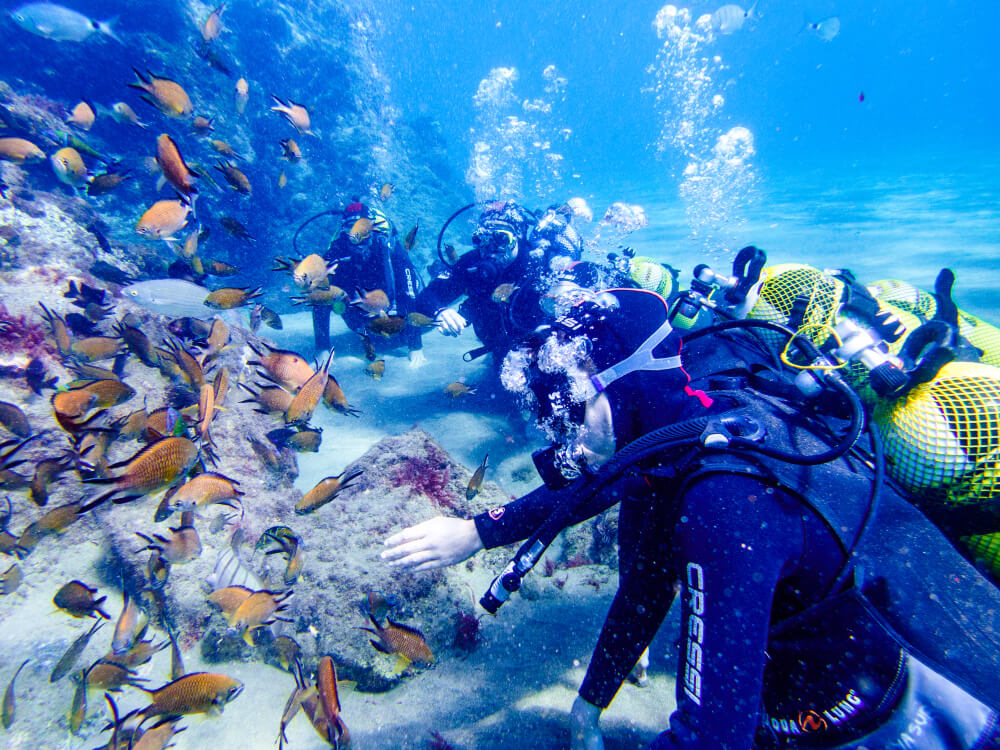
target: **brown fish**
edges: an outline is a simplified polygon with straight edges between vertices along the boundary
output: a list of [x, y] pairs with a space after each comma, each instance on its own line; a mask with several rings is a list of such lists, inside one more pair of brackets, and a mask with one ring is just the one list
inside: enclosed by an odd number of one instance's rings
[[381, 626], [374, 617], [368, 616], [375, 629], [360, 628], [377, 636], [379, 641], [370, 640], [371, 645], [384, 654], [398, 654], [404, 661], [420, 664], [431, 664], [434, 660], [433, 654], [422, 634], [417, 629], [394, 622], [387, 617], [385, 626]]
[[237, 308], [247, 305], [251, 299], [262, 295], [262, 287], [251, 288], [225, 288], [219, 289], [210, 293], [203, 302], [206, 305], [215, 309], [225, 310]]
[[83, 670], [75, 678], [77, 684], [74, 690], [74, 694], [68, 716], [68, 723], [71, 734], [75, 735], [79, 734], [80, 729], [85, 718], [87, 709], [87, 670]]
[[0, 138], [0, 160], [7, 160], [19, 164], [39, 162], [45, 160], [46, 156], [44, 152], [33, 143], [25, 139], [5, 137], [7, 138]]
[[386, 182], [381, 188], [379, 194], [380, 201], [384, 203], [390, 198], [393, 193], [395, 187], [392, 183]]
[[251, 244], [257, 241], [246, 227], [237, 220], [228, 216], [224, 216], [219, 219], [220, 224], [227, 233], [236, 238]]
[[157, 162], [166, 180], [179, 194], [191, 204], [198, 193], [194, 183], [196, 176], [189, 168], [176, 144], [168, 134], [164, 133], [157, 137]]
[[336, 268], [336, 264], [330, 264], [321, 256], [317, 254], [310, 254], [297, 263], [292, 270], [292, 276], [294, 283], [302, 289], [307, 290], [318, 288], [329, 288], [328, 274], [332, 273]]
[[417, 222], [405, 236], [403, 241], [404, 247], [408, 252], [412, 250], [415, 245], [417, 234], [419, 228], [419, 224]]
[[241, 155], [237, 153], [229, 143], [220, 139], [214, 139], [210, 141], [210, 146], [218, 153], [228, 158], [235, 159], [244, 159]]
[[255, 591], [241, 603], [229, 617], [229, 630], [238, 634], [242, 634], [243, 639], [249, 646], [255, 646], [253, 632], [278, 620], [286, 620], [276, 615], [288, 608], [284, 603], [292, 594], [290, 590], [282, 593], [268, 590]]
[[222, 22], [222, 16], [226, 8], [226, 3], [223, 3], [213, 10], [204, 23], [201, 28], [202, 37], [207, 43], [216, 40], [221, 34], [224, 29]]
[[2, 574], [0, 574], [0, 595], [6, 596], [14, 593], [20, 585], [23, 580], [23, 574], [19, 565], [15, 562]]
[[190, 673], [155, 690], [139, 688], [150, 694], [152, 703], [139, 712], [146, 718], [161, 715], [183, 715], [203, 713], [218, 713], [222, 711], [226, 703], [231, 702], [242, 692], [243, 684], [237, 680], [221, 674], [213, 673]]
[[94, 175], [87, 185], [87, 194], [91, 196], [105, 195], [113, 191], [129, 180], [133, 179], [132, 175], [127, 171], [121, 172], [105, 172]]
[[341, 708], [337, 687], [337, 677], [335, 665], [331, 657], [326, 654], [320, 658], [317, 670], [317, 691], [320, 703], [327, 722], [327, 741], [333, 748], [347, 747], [351, 744], [350, 734], [340, 714]]
[[328, 477], [322, 480], [303, 496], [295, 507], [295, 513], [302, 515], [313, 512], [332, 501], [341, 491], [352, 486], [353, 481], [364, 472], [360, 469], [354, 469], [349, 472], [345, 470], [340, 475]]
[[283, 472], [281, 457], [272, 447], [252, 435], [246, 437], [254, 453], [265, 467], [275, 473], [279, 473]]
[[488, 461], [488, 453], [475, 471], [470, 479], [466, 489], [466, 496], [467, 500], [472, 500], [478, 493], [485, 475]]
[[380, 359], [368, 364], [365, 369], [365, 372], [375, 380], [381, 380], [385, 371], [385, 359]]
[[314, 375], [314, 370], [301, 356], [292, 351], [276, 349], [266, 345], [267, 353], [263, 353], [251, 342], [247, 342], [252, 351], [258, 356], [258, 360], [247, 361], [248, 365], [261, 367], [273, 381], [290, 390], [297, 390]]
[[224, 277], [233, 276], [240, 273], [240, 269], [230, 264], [220, 260], [213, 259], [203, 266], [206, 273], [213, 276]]
[[52, 534], [61, 533], [72, 524], [78, 520], [82, 505], [79, 500], [54, 508], [27, 526], [18, 539], [17, 552], [20, 557], [24, 557], [32, 552], [41, 539]]
[[114, 358], [119, 352], [122, 343], [116, 337], [98, 336], [93, 336], [74, 342], [71, 346], [71, 351], [74, 356], [86, 362], [95, 362]]
[[277, 655], [282, 668], [290, 671], [293, 664], [301, 655], [301, 647], [294, 638], [286, 635], [282, 635], [275, 638], [272, 647]]
[[219, 367], [213, 380], [213, 386], [215, 393], [215, 402], [218, 408], [224, 405], [227, 397], [230, 385], [230, 377], [228, 367]]
[[215, 591], [208, 595], [208, 601], [219, 608], [227, 618], [231, 617], [243, 602], [253, 594], [253, 590], [243, 586], [230, 586]]
[[306, 423], [310, 420], [324, 393], [327, 384], [329, 369], [335, 351], [331, 349], [324, 366], [320, 371], [313, 374], [302, 386], [291, 402], [285, 415], [285, 423], [289, 425], [301, 425]]
[[200, 392], [205, 383], [204, 369], [201, 363], [185, 348], [175, 339], [170, 338], [165, 342], [167, 347], [180, 371], [182, 380], [196, 392]]
[[493, 291], [491, 298], [495, 303], [504, 303], [509, 302], [510, 298], [518, 288], [514, 283], [504, 283], [497, 286]]
[[361, 412], [353, 407], [349, 404], [343, 391], [336, 379], [331, 374], [328, 378], [323, 397], [325, 403], [337, 411], [350, 416], [358, 416]]
[[168, 629], [168, 636], [171, 647], [171, 680], [177, 680], [185, 674], [185, 670], [179, 645], [172, 629]]
[[169, 747], [173, 747], [171, 740], [179, 733], [185, 731], [185, 728], [178, 728], [178, 720], [167, 719], [142, 732], [138, 739], [130, 739], [129, 750], [165, 750]]
[[412, 312], [407, 315], [407, 320], [409, 324], [419, 328], [429, 328], [436, 327], [437, 325], [436, 321], [432, 318], [419, 312]]
[[137, 676], [136, 672], [122, 665], [103, 659], [99, 659], [89, 667], [86, 674], [88, 688], [105, 690], [115, 692], [127, 685], [141, 689], [141, 683], [147, 681]]
[[115, 120], [123, 124], [132, 124], [143, 128], [147, 128], [148, 124], [141, 122], [138, 116], [131, 107], [131, 106], [124, 102], [118, 102], [112, 105], [112, 115]]
[[152, 537], [136, 532], [137, 536], [148, 542], [146, 546], [136, 551], [140, 552], [149, 549], [158, 553], [161, 557], [172, 565], [186, 564], [200, 557], [202, 550], [200, 538], [194, 526], [189, 523], [185, 523], [182, 515], [182, 525], [175, 528], [170, 528], [171, 535], [169, 539], [155, 533]]
[[243, 400], [241, 403], [257, 402], [262, 408], [255, 410], [261, 413], [275, 415], [285, 415], [295, 396], [280, 386], [259, 386], [259, 391], [255, 391], [243, 383], [238, 383], [239, 387], [251, 395], [250, 399]]
[[151, 589], [155, 591], [161, 590], [168, 580], [170, 569], [170, 563], [163, 558], [159, 553], [154, 551], [151, 555], [147, 563], [146, 575]]
[[282, 157], [293, 163], [300, 161], [302, 157], [301, 151], [297, 143], [293, 139], [289, 138], [280, 141], [283, 151]]
[[130, 669], [146, 664], [151, 661], [154, 656], [168, 647], [169, 641], [154, 642], [153, 639], [139, 639], [132, 645], [124, 655], [117, 655], [112, 652], [105, 656], [105, 660], [120, 664]]
[[312, 306], [336, 306], [338, 303], [343, 305], [348, 295], [342, 288], [333, 285], [328, 288], [316, 288], [303, 295], [291, 298], [294, 304], [306, 304]]
[[80, 510], [85, 513], [110, 499], [117, 504], [128, 502], [171, 484], [188, 473], [198, 458], [198, 448], [187, 437], [169, 436], [148, 444], [131, 458], [110, 466], [112, 470], [121, 469], [120, 473], [111, 477], [86, 479], [87, 483], [114, 485], [110, 491], [88, 502]]
[[387, 294], [383, 290], [379, 289], [364, 291], [358, 289], [356, 298], [349, 303], [358, 308], [371, 317], [383, 315], [390, 308], [390, 301]]
[[160, 78], [147, 71], [147, 75], [143, 76], [138, 70], [133, 69], [137, 77], [137, 81], [127, 85], [145, 92], [141, 98], [149, 104], [157, 108], [165, 115], [177, 118], [186, 117], [192, 114], [193, 108], [190, 98], [182, 86], [174, 81], [166, 78]]
[[443, 389], [446, 394], [452, 398], [457, 398], [475, 393], [476, 389], [468, 387], [463, 383], [456, 381], [448, 385]]
[[267, 433], [267, 438], [279, 449], [287, 447], [301, 453], [317, 453], [322, 441], [322, 433], [321, 429], [302, 428], [295, 430], [280, 428]]
[[67, 327], [63, 318], [49, 310], [43, 303], [38, 302], [48, 323], [59, 354], [63, 357], [68, 357], [72, 355], [71, 345], [71, 341]]
[[237, 488], [240, 483], [221, 474], [213, 472], [205, 472], [185, 482], [170, 497], [170, 507], [172, 511], [185, 511], [203, 508], [213, 504], [221, 504], [234, 507], [233, 503], [238, 501], [245, 494]]
[[136, 225], [135, 230], [139, 235], [153, 239], [173, 239], [186, 225], [190, 207], [187, 203], [179, 200], [161, 200], [153, 204], [140, 218]]
[[252, 192], [252, 186], [248, 178], [244, 172], [235, 166], [226, 162], [218, 161], [214, 168], [222, 173], [225, 179], [230, 186], [239, 193], [245, 195], [250, 195]]
[[9, 729], [15, 718], [16, 707], [15, 696], [15, 681], [17, 677], [23, 669], [31, 660], [27, 658], [18, 668], [11, 679], [5, 691], [2, 706], [2, 712], [0, 712], [0, 721], [5, 729]]
[[125, 344], [130, 352], [140, 359], [144, 364], [150, 367], [158, 367], [159, 357], [152, 342], [139, 328], [127, 325], [122, 321], [118, 321], [113, 327], [113, 331]]
[[202, 385], [199, 396], [197, 433], [202, 440], [211, 443], [209, 432], [210, 425], [215, 414], [214, 388], [212, 384], [206, 383]]
[[32, 479], [30, 495], [31, 499], [37, 506], [42, 507], [48, 503], [48, 486], [62, 474], [72, 468], [71, 458], [65, 455], [57, 458], [46, 458], [35, 464], [35, 471]]
[[103, 379], [105, 380], [96, 380], [73, 390], [89, 393], [95, 396], [94, 406], [98, 408], [110, 408], [125, 403], [135, 396], [135, 390], [119, 380]]
[[311, 123], [309, 114], [305, 106], [294, 102], [290, 100], [284, 101], [273, 95], [272, 99], [276, 105], [271, 107], [271, 111], [278, 112], [294, 127], [301, 133], [312, 135], [310, 129]]
[[90, 588], [78, 580], [74, 580], [62, 586], [53, 598], [54, 605], [76, 618], [101, 616], [105, 619], [110, 620], [109, 616], [101, 608], [102, 603], [106, 600], [106, 596], [95, 599], [94, 595], [99, 590]]
[[407, 320], [405, 317], [394, 315], [388, 315], [374, 318], [368, 321], [368, 325], [369, 329], [381, 336], [388, 338], [399, 334], [406, 328]]
[[96, 120], [96, 112], [93, 106], [85, 100], [81, 100], [72, 109], [66, 120], [67, 124], [72, 124], [88, 132]]
[[202, 133], [206, 133], [214, 131], [214, 127], [213, 123], [214, 119], [199, 115], [194, 118], [192, 122], [192, 129], [197, 132]]
[[49, 678], [50, 683], [56, 682], [67, 674], [71, 672], [76, 662], [88, 644], [93, 635], [104, 625], [105, 620], [97, 619], [89, 630], [76, 638], [67, 650], [54, 666]]
[[10, 432], [19, 437], [26, 438], [31, 435], [31, 428], [27, 418], [22, 410], [16, 405], [12, 403], [0, 401], [0, 424]]
[[139, 630], [141, 611], [134, 598], [130, 596], [129, 592], [125, 591], [122, 611], [117, 621], [113, 632], [112, 647], [112, 653], [118, 655], [127, 653], [135, 641]]
[[349, 231], [348, 236], [352, 244], [359, 244], [369, 238], [373, 229], [372, 221], [366, 217], [361, 217], [354, 223]]
[[[289, 533], [280, 535], [267, 532], [262, 536], [265, 546], [268, 542], [275, 542], [279, 545], [277, 549], [270, 550], [265, 554], [284, 554], [286, 559], [286, 568], [283, 575], [283, 581], [286, 585], [290, 586], [297, 582], [301, 574], [305, 562], [304, 547], [299, 537], [295, 535], [285, 527]], [[255, 548], [259, 548], [263, 543], [259, 540]]]

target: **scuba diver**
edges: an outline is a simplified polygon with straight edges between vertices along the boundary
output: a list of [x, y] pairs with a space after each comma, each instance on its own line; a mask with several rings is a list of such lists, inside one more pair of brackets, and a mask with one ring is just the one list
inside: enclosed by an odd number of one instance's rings
[[[677, 710], [651, 748], [913, 748], [927, 750], [1000, 747], [996, 708], [1000, 703], [1000, 591], [955, 549], [941, 532], [886, 478], [882, 438], [830, 356], [791, 328], [776, 322], [735, 317], [682, 336], [674, 325], [682, 312], [648, 290], [620, 289], [591, 294], [507, 355], [500, 378], [530, 407], [553, 444], [532, 457], [545, 484], [522, 498], [469, 519], [435, 517], [388, 537], [382, 557], [395, 566], [421, 571], [462, 562], [477, 551], [527, 539], [479, 603], [495, 613], [562, 530], [619, 503], [620, 583], [571, 714], [573, 750], [603, 749], [598, 719], [653, 638], [674, 599], [674, 581], [681, 582], [681, 642], [676, 684]], [[792, 347], [813, 365], [788, 373]]]
[[[434, 319], [443, 335], [458, 336], [470, 322], [482, 346], [465, 355], [471, 359], [490, 353], [497, 367], [509, 348], [519, 339], [544, 321], [546, 316], [539, 303], [555, 274], [581, 257], [582, 239], [571, 223], [572, 211], [568, 206], [551, 207], [538, 219], [530, 212], [513, 201], [497, 201], [486, 206], [472, 235], [473, 248], [436, 276], [417, 297], [416, 309]], [[457, 311], [447, 306], [463, 295], [468, 296]]]
[[[386, 293], [389, 306], [384, 315], [404, 317], [415, 309], [415, 300], [424, 285], [398, 237], [395, 229], [381, 210], [354, 201], [344, 209], [340, 227], [323, 258], [336, 268], [328, 274], [330, 282], [351, 294], [363, 295], [378, 288]], [[371, 340], [370, 315], [361, 306], [341, 300], [332, 306], [333, 310], [342, 315], [347, 326], [362, 337], [369, 344]], [[331, 306], [312, 306], [315, 346], [318, 351], [329, 350]], [[422, 351], [421, 330], [408, 324], [399, 336], [409, 349], [410, 363], [419, 367], [426, 361]]]

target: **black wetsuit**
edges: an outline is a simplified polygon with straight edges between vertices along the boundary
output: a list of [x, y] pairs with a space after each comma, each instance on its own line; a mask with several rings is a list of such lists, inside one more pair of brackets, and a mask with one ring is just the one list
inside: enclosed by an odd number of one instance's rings
[[[525, 242], [521, 240], [521, 247], [515, 260], [505, 268], [474, 249], [461, 256], [454, 265], [434, 278], [419, 295], [416, 302], [416, 310], [432, 317], [464, 294], [468, 296], [458, 311], [471, 325], [486, 351], [494, 355], [495, 362], [499, 362], [514, 343], [545, 321], [546, 317], [539, 304], [539, 300], [548, 287], [548, 260], [545, 256], [528, 253]], [[505, 300], [494, 292], [503, 284], [511, 284], [516, 288]]]
[[[390, 314], [404, 316], [415, 310], [415, 301], [423, 286], [421, 279], [400, 242], [386, 233], [373, 231], [369, 241], [361, 245], [353, 245], [345, 232], [334, 239], [324, 257], [329, 262], [338, 262], [337, 268], [330, 276], [330, 282], [343, 289], [353, 298], [359, 289], [363, 292], [378, 289], [385, 291], [390, 301]], [[330, 306], [313, 306], [313, 318], [316, 348], [320, 350], [328, 349], [330, 345], [329, 331], [331, 310]], [[371, 335], [367, 325], [369, 318], [361, 309], [348, 305], [343, 314], [344, 321], [351, 330], [364, 336]], [[413, 350], [422, 348], [421, 329], [408, 325], [400, 335], [400, 341]]]
[[[725, 453], [707, 459], [678, 453], [674, 457], [621, 480], [577, 511], [576, 523], [619, 502], [620, 584], [579, 694], [590, 703], [605, 708], [656, 633], [672, 602], [674, 580], [682, 586], [682, 635], [677, 682], [677, 707], [669, 728], [651, 746], [655, 748], [739, 748], [830, 747], [854, 741], [884, 723], [907, 690], [907, 655], [850, 596], [826, 599], [846, 560], [842, 535], [850, 538], [868, 502], [866, 469], [859, 460], [841, 460], [825, 466], [783, 469], [753, 459], [733, 460]], [[694, 373], [693, 387], [722, 387], [710, 409], [679, 401], [674, 418], [722, 411], [755, 398], [740, 376], [756, 370], [754, 347], [706, 337], [685, 351], [688, 369], [701, 370], [718, 363], [725, 372], [720, 380]], [[474, 519], [485, 547], [491, 548], [527, 537], [565, 497], [544, 488]], [[808, 454], [823, 446], [787, 427], [788, 436]], [[795, 412], [788, 410], [767, 425], [774, 441]], [[908, 502], [886, 487], [882, 507]], [[817, 508], [834, 508], [827, 518], [803, 500], [809, 487]], [[653, 404], [640, 394], [639, 422]], [[987, 725], [979, 747], [991, 747]], [[658, 400], [672, 400], [669, 394], [658, 393]], [[843, 424], [830, 417], [835, 432]]]

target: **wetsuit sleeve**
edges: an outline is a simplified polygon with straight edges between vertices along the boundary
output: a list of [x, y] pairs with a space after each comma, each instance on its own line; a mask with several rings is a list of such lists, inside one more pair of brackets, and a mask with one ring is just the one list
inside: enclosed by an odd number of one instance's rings
[[[507, 504], [480, 514], [474, 517], [479, 536], [485, 547], [490, 549], [526, 539], [564, 502], [569, 501], [570, 497], [565, 490], [558, 491], [543, 486]], [[574, 511], [566, 526], [577, 524], [594, 516], [619, 502], [627, 490], [621, 481], [590, 498]]]
[[751, 748], [761, 715], [763, 680], [772, 603], [776, 587], [786, 565], [797, 560], [803, 549], [802, 522], [794, 501], [753, 481], [734, 482], [733, 476], [713, 476], [691, 487], [682, 501], [674, 536], [674, 551], [682, 585], [682, 644], [677, 680], [677, 710], [671, 717], [669, 731], [660, 735], [649, 748], [724, 748], [738, 750]]
[[448, 276], [443, 275], [436, 277], [419, 293], [415, 305], [417, 311], [432, 317], [457, 299], [466, 292], [464, 277], [460, 270], [454, 269]]

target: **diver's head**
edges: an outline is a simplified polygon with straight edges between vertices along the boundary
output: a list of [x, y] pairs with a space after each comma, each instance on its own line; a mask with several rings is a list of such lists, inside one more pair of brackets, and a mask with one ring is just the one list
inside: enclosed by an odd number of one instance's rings
[[481, 224], [474, 232], [472, 236], [472, 245], [482, 259], [491, 261], [502, 268], [508, 268], [518, 256], [519, 246], [518, 238], [513, 227], [505, 222], [493, 221], [486, 224]]
[[538, 328], [526, 342], [506, 355], [501, 371], [503, 387], [517, 395], [553, 446], [535, 457], [541, 475], [551, 487], [570, 480], [587, 468], [596, 468], [608, 460], [617, 448], [637, 437], [646, 427], [644, 412], [659, 414], [663, 411], [654, 401], [669, 399], [672, 391], [688, 383], [680, 367], [678, 334], [673, 333], [667, 318], [667, 305], [660, 296], [639, 290], [618, 290], [587, 294], [552, 324]]
[[346, 206], [344, 210], [338, 237], [363, 251], [370, 247], [376, 215], [369, 207], [357, 200], [356, 200]]

